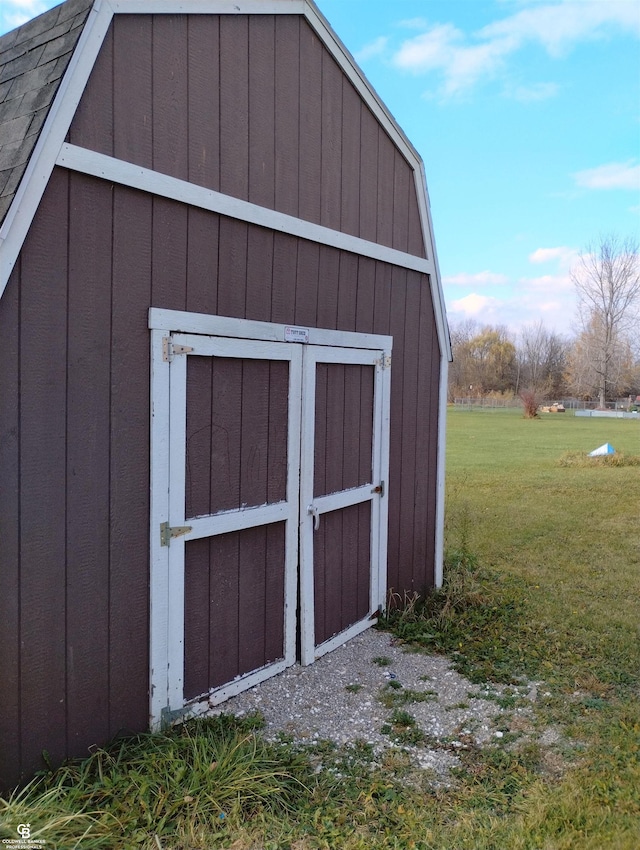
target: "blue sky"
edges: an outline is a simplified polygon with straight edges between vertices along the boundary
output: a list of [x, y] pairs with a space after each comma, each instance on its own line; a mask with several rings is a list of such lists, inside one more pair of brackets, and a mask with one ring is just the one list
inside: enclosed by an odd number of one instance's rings
[[[514, 331], [541, 318], [550, 329], [569, 334], [576, 326], [575, 301], [568, 271], [578, 252], [606, 232], [639, 238], [640, 230], [640, 0], [317, 0], [318, 6], [352, 54], [424, 160], [441, 271], [450, 323], [468, 319], [507, 326]], [[0, 33], [56, 4], [50, 0], [0, 0]]]

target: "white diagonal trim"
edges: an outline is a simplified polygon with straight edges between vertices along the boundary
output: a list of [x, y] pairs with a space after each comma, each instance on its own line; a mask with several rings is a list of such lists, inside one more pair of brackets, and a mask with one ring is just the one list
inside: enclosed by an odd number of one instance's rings
[[431, 261], [319, 225], [175, 178], [150, 169], [83, 148], [64, 143], [56, 162], [57, 165], [217, 213], [263, 227], [423, 273], [433, 274], [434, 266]]
[[79, 102], [111, 21], [112, 13], [108, 2], [95, 0], [40, 134], [18, 189], [0, 230], [0, 293], [1, 297], [50, 177], [57, 156]]

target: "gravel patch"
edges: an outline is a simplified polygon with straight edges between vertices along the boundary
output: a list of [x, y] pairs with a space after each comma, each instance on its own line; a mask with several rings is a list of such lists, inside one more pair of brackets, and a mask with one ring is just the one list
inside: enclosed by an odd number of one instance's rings
[[[453, 670], [448, 658], [413, 652], [386, 632], [369, 629], [306, 668], [297, 665], [212, 709], [210, 714], [231, 713], [239, 716], [258, 711], [265, 719], [264, 737], [275, 741], [283, 734], [296, 743], [311, 744], [322, 741], [331, 741], [338, 745], [349, 745], [360, 741], [371, 745], [377, 757], [393, 746], [407, 751], [415, 765], [431, 771], [444, 782], [450, 769], [460, 763], [456, 752], [465, 747], [500, 743], [513, 716], [530, 714], [530, 704], [506, 708], [496, 702], [507, 689], [501, 685], [482, 686], [473, 684]], [[422, 738], [417, 743], [397, 741], [399, 727], [393, 723], [393, 708], [408, 712], [416, 722], [407, 729]], [[410, 699], [400, 705], [404, 695]]]

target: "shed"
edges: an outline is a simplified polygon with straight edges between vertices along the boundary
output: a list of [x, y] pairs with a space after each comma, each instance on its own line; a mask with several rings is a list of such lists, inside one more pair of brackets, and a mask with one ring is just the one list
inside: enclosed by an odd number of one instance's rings
[[374, 622], [390, 593], [421, 592], [442, 580], [444, 427], [449, 341], [422, 162], [312, 0], [68, 0], [0, 39], [0, 575], [0, 784], [7, 786], [40, 767], [43, 749], [53, 762], [84, 755], [91, 745], [198, 713], [298, 661], [306, 665]]

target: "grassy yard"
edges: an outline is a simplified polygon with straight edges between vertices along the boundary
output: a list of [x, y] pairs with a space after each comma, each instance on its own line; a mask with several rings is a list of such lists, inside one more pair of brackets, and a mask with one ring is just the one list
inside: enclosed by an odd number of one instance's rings
[[561, 466], [568, 452], [583, 454], [607, 441], [627, 456], [640, 456], [640, 422], [577, 418], [570, 413], [525, 420], [518, 411], [450, 411], [448, 424], [447, 519], [448, 572], [445, 587], [424, 605], [391, 615], [387, 625], [430, 651], [445, 652], [472, 680], [511, 683], [503, 699], [518, 705], [524, 681], [537, 683], [538, 700], [527, 728], [507, 724], [501, 743], [481, 749], [470, 746], [461, 752], [462, 764], [451, 787], [436, 786], [395, 752], [372, 770], [366, 746], [345, 751], [326, 746], [322, 766], [304, 750], [263, 745], [254, 735], [254, 721], [226, 719], [185, 727], [167, 735], [119, 745], [45, 779], [37, 795], [29, 791], [0, 803], [0, 838], [15, 838], [6, 824], [31, 823], [33, 834], [52, 848], [137, 847], [170, 850], [277, 850], [466, 850], [636, 850], [640, 845], [640, 466], [580, 462]]

